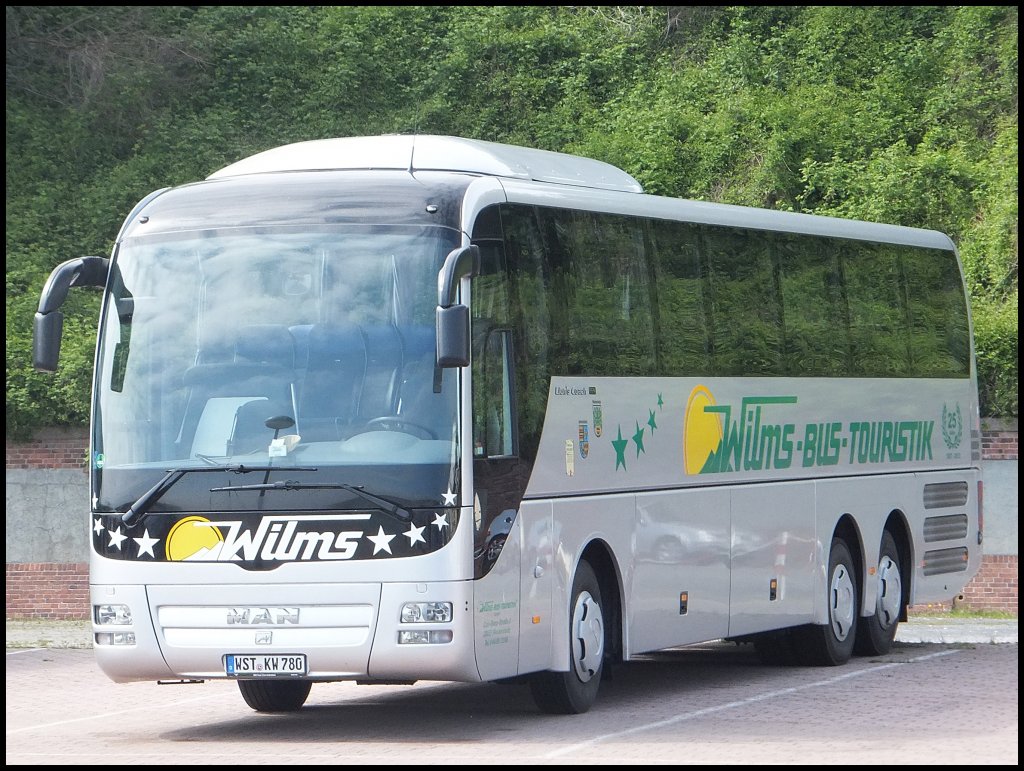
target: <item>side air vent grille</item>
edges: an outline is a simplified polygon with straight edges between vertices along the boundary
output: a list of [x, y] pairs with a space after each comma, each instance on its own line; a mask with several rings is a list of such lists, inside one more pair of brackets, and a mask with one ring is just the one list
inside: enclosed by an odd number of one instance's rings
[[927, 576], [950, 573], [966, 572], [968, 565], [968, 552], [966, 548], [952, 548], [925, 552], [924, 559], [923, 573]]
[[960, 507], [966, 505], [968, 494], [968, 483], [964, 481], [928, 484], [924, 488], [923, 500], [925, 509]]
[[924, 522], [924, 541], [928, 543], [937, 541], [952, 540], [961, 540], [967, 537], [968, 521], [966, 514], [957, 514], [947, 516], [927, 517]]

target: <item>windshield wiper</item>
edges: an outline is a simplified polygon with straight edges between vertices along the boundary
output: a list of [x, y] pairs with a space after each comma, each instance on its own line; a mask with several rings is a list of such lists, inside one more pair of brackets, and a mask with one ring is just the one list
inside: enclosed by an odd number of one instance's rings
[[[279, 490], [326, 489], [341, 489], [352, 493], [372, 503], [381, 510], [405, 520], [412, 520], [412, 512], [394, 502], [371, 493], [367, 492], [360, 486], [356, 486], [340, 483], [307, 483], [290, 480], [285, 480], [270, 483], [252, 484], [211, 488], [210, 492], [268, 491]], [[289, 466], [288, 470], [295, 470]]]
[[[192, 473], [215, 472], [226, 472], [243, 474], [260, 471], [268, 472], [276, 470], [282, 470], [282, 468], [268, 465], [250, 466], [241, 464], [230, 466], [191, 467], [172, 469], [167, 472], [164, 477], [138, 499], [122, 516], [122, 522], [128, 527], [132, 527], [144, 518], [155, 503], [186, 474]], [[284, 467], [290, 471], [318, 471], [316, 467], [291, 467]]]

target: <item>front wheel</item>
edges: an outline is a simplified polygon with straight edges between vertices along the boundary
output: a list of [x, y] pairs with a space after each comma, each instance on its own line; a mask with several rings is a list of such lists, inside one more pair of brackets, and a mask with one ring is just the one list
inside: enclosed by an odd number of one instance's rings
[[827, 593], [828, 623], [821, 625], [809, 625], [792, 630], [794, 644], [801, 662], [809, 665], [834, 666], [844, 664], [852, 657], [856, 635], [859, 603], [857, 577], [851, 552], [846, 543], [840, 538], [834, 538], [830, 550]]
[[588, 711], [595, 701], [602, 676], [605, 651], [605, 632], [600, 585], [590, 564], [584, 561], [579, 564], [573, 583], [571, 612], [569, 628], [570, 642], [569, 672], [543, 672], [532, 676], [530, 682], [531, 692], [539, 710], [550, 714], [580, 714]]
[[860, 619], [856, 636], [855, 652], [859, 655], [873, 656], [887, 654], [892, 648], [900, 618], [904, 608], [903, 589], [898, 548], [892, 535], [887, 530], [882, 538], [878, 568], [878, 588], [874, 616]]
[[242, 697], [248, 706], [259, 712], [286, 712], [298, 710], [303, 706], [311, 688], [311, 681], [287, 679], [262, 679], [258, 680], [237, 680]]

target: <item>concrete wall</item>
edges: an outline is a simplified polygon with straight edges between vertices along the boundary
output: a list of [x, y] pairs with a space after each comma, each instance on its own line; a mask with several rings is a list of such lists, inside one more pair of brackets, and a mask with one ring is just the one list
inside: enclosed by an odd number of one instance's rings
[[1018, 555], [1018, 460], [983, 461], [983, 502], [984, 532], [983, 553], [987, 555]]
[[44, 468], [40, 469], [6, 469], [5, 556], [7, 563], [34, 563], [39, 562], [72, 563], [88, 561], [88, 476], [83, 470]]
[[[7, 442], [5, 533], [7, 616], [34, 616], [50, 618], [81, 618], [87, 614], [88, 506], [88, 479], [85, 465], [88, 440], [85, 430], [46, 429], [28, 442]], [[1018, 496], [1017, 422], [986, 422], [983, 444], [984, 502], [984, 558], [981, 571], [961, 596], [939, 610], [947, 609], [956, 603], [981, 609], [1017, 612]]]

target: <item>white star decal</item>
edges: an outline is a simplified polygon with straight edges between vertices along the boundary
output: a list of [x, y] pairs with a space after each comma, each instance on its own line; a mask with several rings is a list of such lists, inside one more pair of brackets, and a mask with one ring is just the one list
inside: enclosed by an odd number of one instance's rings
[[93, 531], [94, 529], [95, 534], [99, 535], [102, 531], [104, 529], [100, 518], [96, 518], [94, 522]]
[[422, 534], [425, 528], [421, 526], [419, 527], [411, 525], [409, 531], [403, 534], [410, 539], [410, 546], [417, 542], [426, 542]]
[[150, 557], [155, 557], [153, 550], [154, 545], [159, 542], [159, 539], [149, 537], [148, 529], [145, 529], [143, 538], [132, 538], [139, 545], [139, 556], [141, 556], [148, 553]]
[[446, 493], [442, 494], [443, 500], [443, 505], [448, 506], [454, 506], [456, 498], [456, 493], [452, 492], [450, 487]]
[[374, 543], [374, 549], [373, 554], [376, 554], [381, 551], [385, 551], [389, 554], [391, 554], [390, 541], [397, 536], [386, 534], [383, 530], [382, 525], [379, 529], [378, 534], [367, 536], [368, 539]]
[[447, 515], [440, 513], [435, 513], [435, 519], [432, 524], [440, 530], [448, 526]]
[[119, 526], [116, 530], [109, 533], [110, 537], [110, 541], [109, 545], [120, 550], [121, 544], [128, 536], [121, 534], [121, 529]]

